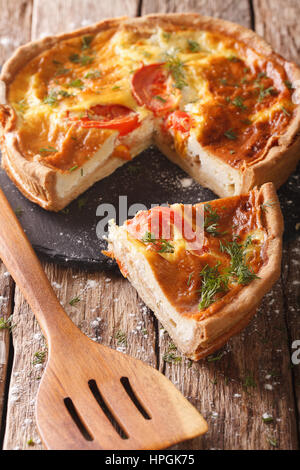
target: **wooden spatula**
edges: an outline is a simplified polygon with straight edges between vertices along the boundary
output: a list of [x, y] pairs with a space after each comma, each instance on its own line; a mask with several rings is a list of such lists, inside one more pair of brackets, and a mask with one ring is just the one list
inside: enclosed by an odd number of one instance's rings
[[49, 355], [48, 362], [38, 392], [36, 411], [37, 424], [43, 442], [48, 449], [112, 449], [116, 450], [129, 449], [163, 449], [179, 442], [203, 434], [207, 429], [207, 424], [197, 410], [189, 403], [166, 377], [156, 370], [140, 361], [94, 342], [84, 335], [72, 322], [62, 308], [20, 224], [2, 191], [0, 189], [0, 256], [33, 310], [47, 340]]

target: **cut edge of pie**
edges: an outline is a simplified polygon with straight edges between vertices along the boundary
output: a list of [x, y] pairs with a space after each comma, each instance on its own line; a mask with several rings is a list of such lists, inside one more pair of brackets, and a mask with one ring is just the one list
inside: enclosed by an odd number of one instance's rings
[[[163, 288], [167, 287], [159, 283], [156, 267], [159, 260], [145, 256], [144, 252], [133, 242], [126, 229], [127, 225], [117, 226], [114, 221], [111, 221], [109, 230], [107, 255], [116, 259], [122, 273], [131, 283], [147, 306], [151, 309], [167, 331], [178, 348], [182, 353], [193, 360], [197, 360], [211, 354], [225, 344], [230, 337], [238, 333], [247, 325], [254, 314], [262, 298], [271, 288], [280, 275], [282, 242], [283, 222], [279, 203], [273, 183], [266, 183], [260, 189], [254, 188], [251, 192], [255, 202], [255, 207], [263, 221], [263, 226], [266, 236], [263, 245], [263, 262], [256, 273], [258, 277], [248, 284], [237, 290], [219, 307], [209, 313], [209, 307], [200, 312], [194, 311], [187, 313], [179, 310]], [[229, 203], [232, 198], [216, 200], [219, 205]]]
[[[1, 147], [3, 152], [2, 164], [11, 179], [26, 197], [46, 209], [57, 211], [62, 209], [97, 181], [109, 175], [118, 167], [124, 164], [124, 160], [117, 158], [111, 158], [118, 132], [113, 133], [88, 163], [86, 174], [81, 178], [80, 168], [70, 174], [63, 173], [42, 163], [37, 155], [31, 160], [26, 159], [20, 151], [15, 130], [15, 115], [7, 101], [6, 95], [10, 84], [20, 69], [32, 59], [61, 41], [86, 34], [91, 34], [110, 29], [124, 28], [144, 32], [153, 28], [153, 23], [162, 28], [172, 25], [179, 28], [185, 27], [200, 28], [213, 32], [217, 32], [241, 41], [262, 54], [267, 59], [273, 59], [284, 68], [295, 94], [300, 92], [300, 70], [294, 63], [286, 61], [279, 55], [273, 52], [272, 48], [254, 32], [236, 24], [224, 20], [207, 17], [191, 13], [186, 14], [159, 14], [129, 19], [125, 17], [106, 20], [92, 26], [82, 28], [73, 32], [45, 38], [20, 47], [3, 67], [0, 79], [2, 91], [2, 130]], [[247, 167], [234, 168], [202, 148], [198, 142], [190, 145], [190, 154], [183, 158], [165, 141], [162, 133], [156, 133], [151, 118], [144, 119], [140, 127], [131, 132], [130, 137], [132, 145], [132, 158], [148, 147], [153, 140], [156, 145], [172, 161], [180, 166], [201, 184], [211, 189], [218, 195], [222, 197], [245, 193], [255, 186], [259, 186], [271, 180], [277, 188], [284, 183], [297, 164], [300, 152], [300, 106], [296, 106], [292, 118], [284, 131], [279, 137], [277, 143], [269, 148], [266, 143], [264, 158]]]

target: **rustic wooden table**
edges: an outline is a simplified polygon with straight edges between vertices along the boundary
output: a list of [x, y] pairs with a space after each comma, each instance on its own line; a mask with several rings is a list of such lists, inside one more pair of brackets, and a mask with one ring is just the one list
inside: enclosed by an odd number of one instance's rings
[[[291, 365], [292, 342], [300, 337], [299, 301], [300, 291], [300, 238], [285, 243], [281, 278], [264, 300], [255, 318], [244, 332], [231, 340], [215, 361], [204, 360], [194, 364], [183, 358], [181, 362], [167, 363], [162, 359], [169, 346], [169, 338], [126, 280], [103, 273], [91, 273], [44, 263], [45, 269], [59, 299], [74, 322], [88, 335], [98, 341], [114, 348], [121, 347], [128, 353], [160, 369], [204, 415], [209, 425], [209, 432], [203, 437], [178, 445], [177, 449], [299, 449], [300, 365]], [[107, 17], [126, 15], [133, 16], [156, 12], [194, 11], [231, 20], [253, 29], [266, 38], [276, 50], [287, 58], [300, 63], [300, 2], [296, 0], [53, 0], [0, 0], [0, 63], [7, 59], [16, 47], [28, 41], [90, 24]], [[45, 363], [46, 345], [31, 311], [3, 265], [0, 265], [0, 318], [12, 315], [14, 327], [11, 333], [6, 329], [0, 329], [0, 416], [2, 420], [1, 438], [4, 449], [43, 449], [36, 429], [34, 415], [35, 398]], [[126, 334], [127, 344], [120, 344], [119, 330]], [[68, 302], [75, 297], [81, 299], [73, 307]]]

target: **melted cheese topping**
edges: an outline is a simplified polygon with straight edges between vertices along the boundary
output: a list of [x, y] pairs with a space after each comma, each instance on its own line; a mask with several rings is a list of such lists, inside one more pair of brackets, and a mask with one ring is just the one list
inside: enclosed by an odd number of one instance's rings
[[[178, 107], [189, 115], [192, 121], [191, 129], [186, 133], [169, 131], [182, 157], [188, 152], [187, 139], [192, 136], [205, 148], [234, 167], [252, 164], [263, 157], [271, 146], [276, 144], [280, 135], [286, 128], [293, 114], [294, 105], [291, 100], [291, 85], [282, 66], [276, 62], [265, 58], [234, 39], [206, 31], [172, 29], [165, 31], [154, 26], [152, 33], [141, 33], [124, 28], [105, 31], [92, 36], [83, 36], [62, 41], [29, 62], [18, 74], [9, 88], [8, 100], [17, 114], [17, 127], [20, 149], [28, 160], [37, 156], [45, 164], [63, 171], [68, 171], [75, 166], [79, 167], [94, 155], [115, 130], [78, 127], [70, 118], [78, 118], [97, 105], [123, 105], [138, 113], [139, 121], [152, 117], [151, 111], [138, 104], [132, 93], [131, 80], [134, 72], [144, 65], [161, 62], [167, 64], [174, 79], [174, 86], [180, 88], [181, 96]], [[160, 130], [161, 122], [158, 118], [157, 126]]]
[[[179, 313], [201, 319], [211, 315], [227, 303], [246, 285], [253, 281], [255, 277], [250, 275], [250, 279], [244, 278], [243, 283], [234, 275], [229, 275], [227, 288], [218, 292], [212, 296], [208, 305], [201, 305], [201, 297], [203, 293], [203, 277], [200, 273], [208, 267], [217, 268], [219, 276], [226, 276], [232, 268], [231, 264], [232, 260], [231, 255], [223, 248], [234, 246], [235, 250], [238, 245], [243, 255], [243, 261], [251, 275], [258, 274], [262, 266], [266, 261], [266, 245], [267, 235], [264, 225], [264, 212], [253, 190], [248, 195], [216, 200], [207, 204], [203, 203], [193, 206], [194, 216], [196, 210], [204, 211], [204, 230], [200, 248], [194, 249], [182, 234], [179, 237], [175, 225], [179, 223], [174, 221], [174, 213], [183, 213], [185, 206], [181, 205], [174, 205], [167, 209], [162, 207], [160, 234], [169, 235], [163, 243], [158, 234], [154, 234], [157, 228], [155, 216], [159, 212], [159, 208], [140, 212], [124, 226], [128, 233], [128, 239], [147, 259], [156, 278], [164, 294]], [[214, 214], [214, 219], [210, 221], [208, 213]], [[211, 223], [217, 224], [211, 228]], [[196, 228], [193, 219], [193, 227]]]

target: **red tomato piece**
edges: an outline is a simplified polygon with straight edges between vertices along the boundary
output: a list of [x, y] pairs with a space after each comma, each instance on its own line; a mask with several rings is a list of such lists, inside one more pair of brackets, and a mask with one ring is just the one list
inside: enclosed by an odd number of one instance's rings
[[120, 136], [126, 135], [138, 127], [140, 124], [137, 113], [133, 112], [131, 109], [121, 105], [96, 105], [90, 109], [90, 113], [78, 120], [83, 128], [91, 128], [114, 129], [119, 131]]
[[184, 112], [185, 111], [176, 110], [168, 116], [166, 120], [166, 124], [165, 124], [167, 129], [171, 128], [182, 133], [188, 133], [190, 130], [192, 126], [192, 120], [188, 113]]
[[150, 110], [159, 116], [163, 115], [176, 108], [181, 96], [180, 90], [174, 87], [174, 82], [172, 77], [165, 67], [163, 63], [154, 64], [143, 66], [134, 73], [132, 80], [132, 92], [139, 105], [145, 105]]

